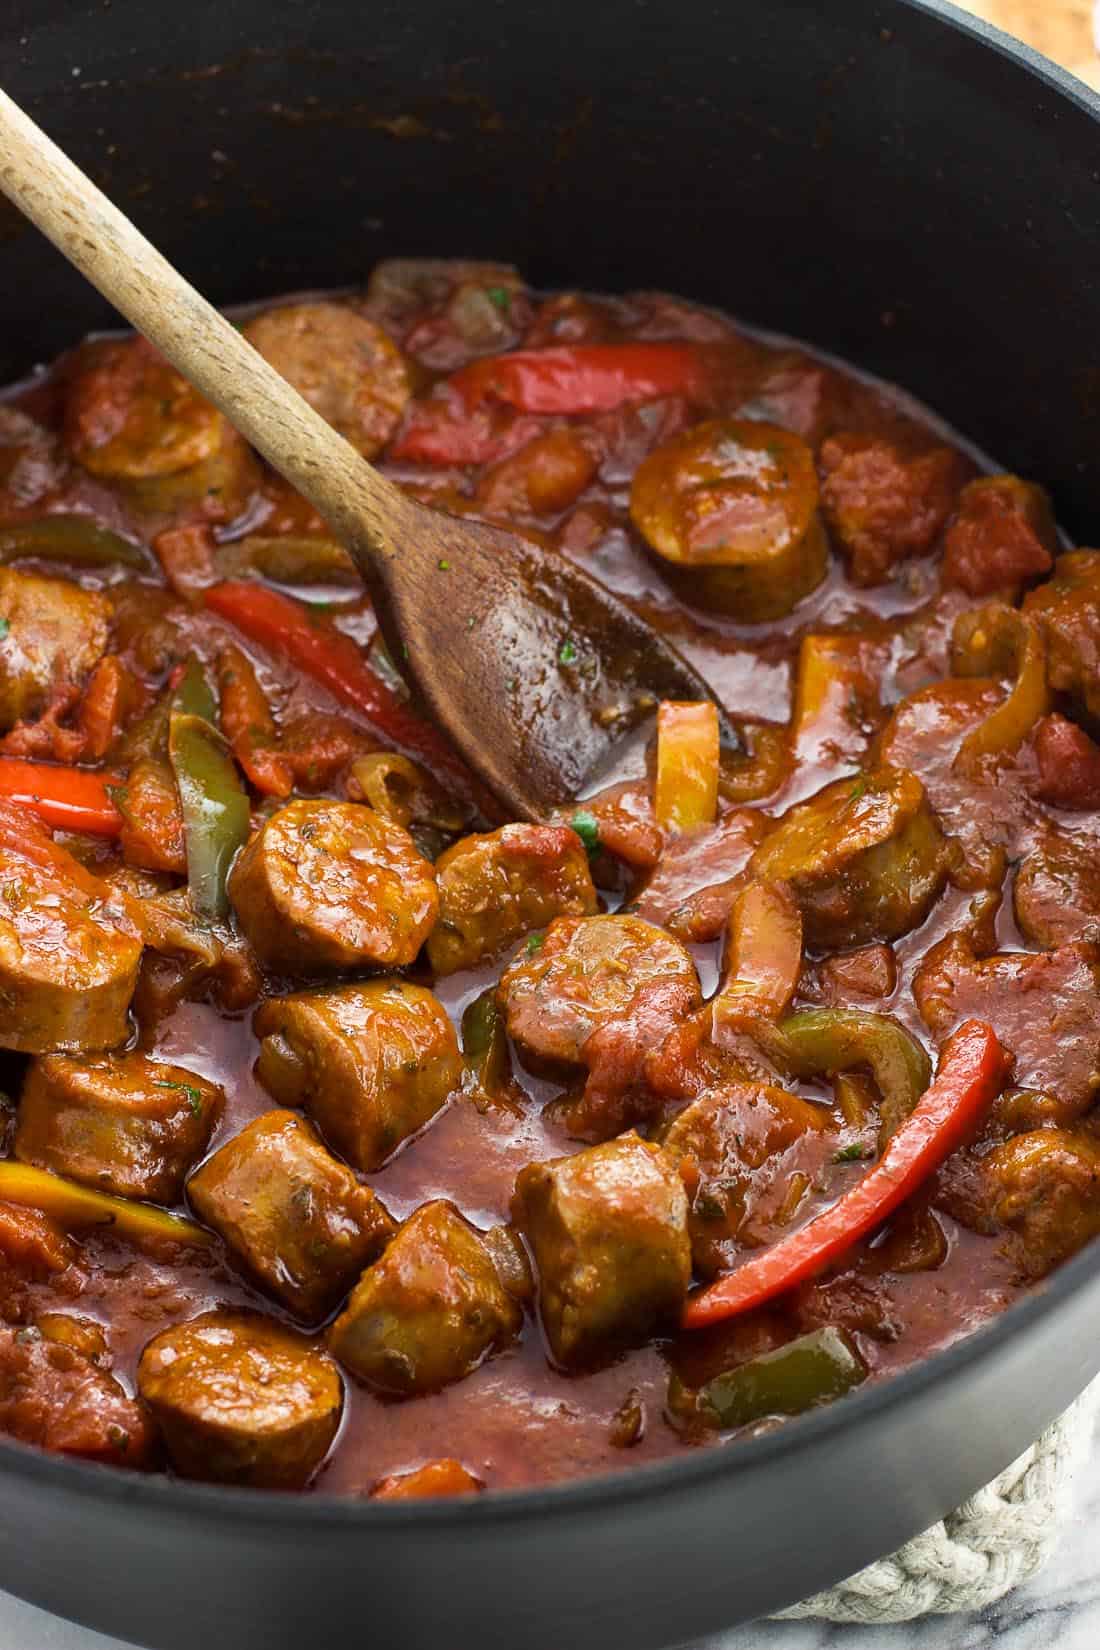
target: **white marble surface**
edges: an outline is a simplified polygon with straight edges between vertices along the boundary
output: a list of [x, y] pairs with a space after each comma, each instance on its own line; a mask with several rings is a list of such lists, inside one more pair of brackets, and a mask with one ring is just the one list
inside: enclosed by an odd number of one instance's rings
[[[1066, 1522], [1061, 1548], [1046, 1569], [1032, 1582], [984, 1612], [970, 1616], [938, 1617], [902, 1626], [861, 1628], [830, 1626], [822, 1623], [759, 1623], [737, 1629], [692, 1650], [993, 1650], [1089, 1650], [1100, 1645], [1100, 1434], [1077, 1478], [1075, 1509]], [[0, 1650], [133, 1650], [132, 1645], [72, 1626], [0, 1592]], [[238, 1646], [238, 1650], [265, 1650], [258, 1644]], [[308, 1650], [330, 1650], [317, 1641]]]

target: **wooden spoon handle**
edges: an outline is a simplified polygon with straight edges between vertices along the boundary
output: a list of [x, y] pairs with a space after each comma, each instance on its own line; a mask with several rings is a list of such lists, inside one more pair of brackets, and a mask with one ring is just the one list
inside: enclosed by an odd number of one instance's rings
[[204, 299], [6, 93], [0, 90], [0, 189], [138, 330], [153, 342], [168, 359], [323, 516], [341, 540], [381, 563], [395, 554], [389, 523], [408, 510], [403, 494], [381, 476], [254, 350], [241, 333]]

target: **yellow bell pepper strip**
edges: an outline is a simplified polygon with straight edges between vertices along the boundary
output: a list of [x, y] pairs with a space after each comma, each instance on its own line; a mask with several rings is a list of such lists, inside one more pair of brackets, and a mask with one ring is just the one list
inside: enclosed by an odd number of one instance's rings
[[39, 1210], [54, 1219], [66, 1230], [77, 1232], [104, 1226], [137, 1243], [169, 1243], [184, 1247], [208, 1248], [214, 1240], [211, 1233], [191, 1220], [146, 1203], [131, 1200], [86, 1187], [45, 1170], [13, 1160], [1, 1160], [0, 1165], [0, 1200]]
[[718, 709], [711, 701], [662, 701], [658, 709], [655, 808], [657, 822], [663, 829], [684, 832], [715, 822], [717, 809], [720, 739]]
[[761, 1305], [818, 1273], [881, 1223], [922, 1184], [965, 1139], [1002, 1088], [1010, 1068], [1010, 1061], [989, 1024], [969, 1019], [943, 1045], [936, 1078], [868, 1173], [833, 1205], [796, 1232], [752, 1256], [743, 1265], [690, 1297], [681, 1320], [685, 1329], [702, 1329]]
[[807, 634], [800, 644], [790, 732], [796, 764], [804, 770], [825, 762], [835, 771], [841, 762], [862, 766], [871, 727], [879, 707], [878, 690], [870, 669], [872, 643], [864, 635], [828, 634]]
[[867, 1368], [848, 1332], [837, 1327], [826, 1326], [801, 1335], [785, 1345], [751, 1359], [715, 1377], [699, 1390], [688, 1387], [674, 1374], [669, 1384], [668, 1409], [677, 1417], [698, 1422], [712, 1429], [731, 1429], [747, 1425], [771, 1415], [795, 1415], [844, 1395], [867, 1378]]
[[780, 1023], [778, 1048], [796, 1075], [807, 1077], [828, 1076], [850, 1069], [869, 1065], [880, 1094], [880, 1145], [884, 1145], [915, 1108], [931, 1079], [931, 1064], [925, 1051], [909, 1032], [890, 1017], [861, 1010], [838, 1008], [801, 1010]]
[[228, 914], [227, 878], [234, 857], [247, 838], [250, 824], [249, 801], [222, 734], [213, 726], [214, 699], [200, 666], [191, 658], [177, 689], [169, 720], [168, 752], [179, 795], [184, 827], [188, 882], [192, 906], [198, 916], [218, 921]]
[[86, 568], [100, 568], [118, 565], [139, 571], [148, 571], [152, 564], [150, 555], [139, 545], [97, 525], [90, 517], [78, 514], [55, 514], [33, 521], [11, 524], [0, 528], [0, 564], [27, 558], [59, 562]]
[[365, 802], [377, 812], [406, 828], [415, 825], [425, 825], [446, 833], [460, 833], [469, 822], [470, 810], [448, 797], [426, 770], [398, 752], [372, 752], [353, 761], [349, 771], [349, 794], [354, 796], [356, 788]]
[[954, 771], [968, 776], [977, 773], [986, 758], [1013, 755], [1051, 707], [1051, 697], [1047, 679], [1046, 641], [1041, 627], [1033, 618], [997, 602], [960, 614], [952, 635], [952, 660], [955, 673], [966, 676], [993, 674], [1007, 665], [1014, 667], [1017, 679], [1005, 699], [963, 741], [954, 759]]
[[88, 769], [59, 766], [14, 757], [0, 756], [0, 799], [28, 808], [51, 828], [77, 831], [104, 837], [117, 837], [123, 820], [110, 794], [112, 788], [125, 783], [119, 776]]

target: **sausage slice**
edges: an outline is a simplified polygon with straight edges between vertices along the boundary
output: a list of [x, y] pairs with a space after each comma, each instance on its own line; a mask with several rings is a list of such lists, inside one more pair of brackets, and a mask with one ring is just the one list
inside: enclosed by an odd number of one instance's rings
[[684, 946], [670, 935], [633, 915], [599, 915], [585, 918], [561, 918], [551, 923], [540, 946], [518, 957], [502, 976], [498, 994], [509, 1032], [525, 1064], [538, 1073], [569, 1077], [587, 1068], [584, 1092], [566, 1114], [570, 1131], [584, 1138], [602, 1139], [619, 1132], [627, 1123], [646, 1115], [650, 1100], [643, 1079], [644, 1058], [701, 1003], [695, 966]]
[[427, 989], [398, 980], [379, 980], [329, 991], [304, 992], [265, 1001], [254, 1016], [254, 1029], [261, 1043], [255, 1072], [278, 1103], [307, 1109], [330, 1144], [357, 1168], [368, 1172], [381, 1166], [405, 1140], [429, 1123], [458, 1084], [462, 1068], [454, 1028], [439, 1002]]
[[570, 827], [514, 823], [493, 832], [467, 836], [445, 851], [436, 862], [440, 902], [439, 918], [428, 942], [428, 957], [435, 974], [444, 975], [494, 957], [528, 933], [557, 917], [591, 915], [598, 905], [582, 839]]
[[744, 1082], [703, 1096], [680, 1113], [661, 1136], [666, 1150], [686, 1169], [691, 1191], [689, 1225], [694, 1263], [701, 1273], [709, 1277], [735, 1266], [744, 1248], [774, 1241], [788, 1211], [793, 1185], [812, 1183], [831, 1158], [836, 1143], [835, 1118], [827, 1107], [814, 1104], [773, 1084]]
[[114, 480], [140, 480], [171, 475], [213, 457], [230, 431], [225, 419], [142, 337], [96, 343], [87, 350], [85, 370], [74, 380], [65, 409], [65, 441], [74, 459], [92, 474]]
[[174, 1468], [185, 1477], [259, 1488], [298, 1489], [305, 1487], [323, 1461], [337, 1431], [343, 1403], [342, 1383], [337, 1367], [323, 1351], [299, 1335], [260, 1315], [216, 1311], [160, 1332], [144, 1347], [138, 1369], [138, 1389], [159, 1423]]
[[20, 1102], [13, 1154], [22, 1161], [56, 1172], [106, 1192], [168, 1204], [179, 1201], [187, 1172], [204, 1151], [224, 1106], [224, 1091], [215, 1083], [179, 1066], [157, 1063], [138, 1052], [88, 1059], [51, 1054], [31, 1063]]
[[203, 1221], [217, 1230], [251, 1273], [296, 1315], [309, 1323], [321, 1319], [345, 1293], [364, 1266], [379, 1253], [397, 1227], [378, 1198], [326, 1150], [308, 1123], [290, 1111], [274, 1110], [258, 1117], [211, 1157], [191, 1179], [188, 1190], [192, 1206]]
[[1075, 941], [1100, 942], [1100, 868], [1091, 838], [1070, 835], [1053, 826], [1044, 831], [1017, 867], [1013, 891], [1014, 912], [1019, 929], [1032, 945], [1051, 950]]
[[511, 1216], [532, 1247], [539, 1283], [539, 1310], [553, 1357], [563, 1366], [605, 1358], [626, 1344], [639, 1344], [661, 1327], [675, 1323], [692, 1276], [685, 1190], [673, 1160], [661, 1147], [643, 1141], [634, 1132], [570, 1156], [528, 1165], [517, 1178]]
[[329, 1348], [353, 1374], [381, 1392], [402, 1397], [434, 1391], [471, 1373], [491, 1352], [504, 1346], [519, 1332], [524, 1314], [482, 1233], [465, 1220], [452, 1203], [440, 1200], [424, 1204], [405, 1222], [380, 1259], [364, 1272], [345, 1309], [330, 1331]]
[[109, 600], [99, 592], [85, 589], [67, 579], [47, 577], [7, 568], [0, 569], [0, 729], [10, 728], [15, 722], [35, 716], [45, 706], [53, 693], [72, 683], [80, 683], [106, 651], [111, 611]]
[[265, 311], [249, 322], [243, 331], [251, 344], [329, 423], [367, 458], [374, 457], [395, 430], [412, 391], [401, 354], [380, 326], [346, 305], [328, 301], [281, 306]]
[[824, 579], [828, 561], [827, 542], [818, 511], [818, 483], [811, 448], [797, 436], [776, 425], [750, 420], [717, 419], [696, 425], [655, 449], [639, 467], [631, 487], [630, 512], [633, 522], [687, 601], [753, 622], [783, 617]]
[[921, 781], [907, 770], [880, 768], [855, 778], [836, 781], [790, 811], [756, 851], [748, 867], [755, 878], [787, 883], [802, 912], [808, 943], [828, 950], [899, 937], [923, 920], [947, 878], [946, 842], [927, 802]]
[[436, 920], [439, 904], [434, 870], [405, 830], [371, 809], [356, 804], [300, 799], [279, 810], [256, 832], [236, 862], [229, 881], [229, 893], [242, 927], [256, 953], [269, 967], [297, 972], [403, 967], [413, 961]]
[[29, 1053], [103, 1050], [126, 1041], [127, 1013], [136, 982], [142, 946], [121, 894], [80, 865], [26, 810], [0, 803], [0, 872], [4, 886], [0, 905], [0, 1046]]
[[1024, 1277], [1035, 1279], [1046, 1275], [1100, 1232], [1100, 1148], [1093, 1139], [1063, 1128], [1043, 1128], [1014, 1136], [995, 1147], [981, 1162], [980, 1169], [993, 1222], [1011, 1233], [1009, 1248]]

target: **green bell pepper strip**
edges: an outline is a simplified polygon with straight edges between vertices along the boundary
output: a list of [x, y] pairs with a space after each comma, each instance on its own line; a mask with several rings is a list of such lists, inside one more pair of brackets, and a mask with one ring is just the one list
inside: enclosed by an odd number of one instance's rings
[[775, 1415], [792, 1416], [844, 1395], [865, 1380], [868, 1370], [851, 1337], [841, 1328], [827, 1326], [808, 1332], [777, 1349], [758, 1356], [718, 1376], [697, 1391], [684, 1386], [675, 1375], [670, 1382], [668, 1404], [674, 1415], [696, 1419], [715, 1429], [732, 1429]]
[[461, 1023], [462, 1050], [470, 1088], [488, 1102], [511, 1105], [513, 1100], [512, 1074], [504, 1023], [496, 998], [495, 988], [489, 988], [468, 1004], [464, 1010]]
[[142, 547], [97, 524], [89, 517], [78, 514], [57, 514], [36, 520], [0, 527], [0, 564], [26, 558], [64, 562], [75, 566], [100, 568], [117, 564], [136, 570], [148, 571], [152, 565], [150, 556]]
[[250, 824], [250, 803], [224, 739], [212, 723], [214, 700], [200, 665], [191, 658], [177, 688], [168, 728], [168, 753], [180, 797], [192, 907], [198, 917], [222, 919], [228, 914], [227, 878], [234, 857], [247, 838]]
[[789, 1016], [778, 1025], [777, 1051], [800, 1077], [830, 1076], [861, 1066], [869, 1066], [881, 1095], [879, 1140], [880, 1151], [914, 1109], [931, 1081], [931, 1063], [923, 1047], [900, 1025], [890, 1017], [851, 1008], [804, 1010]]
[[171, 698], [170, 712], [198, 717], [214, 725], [217, 719], [217, 704], [205, 672], [194, 654], [188, 656], [182, 673]]

